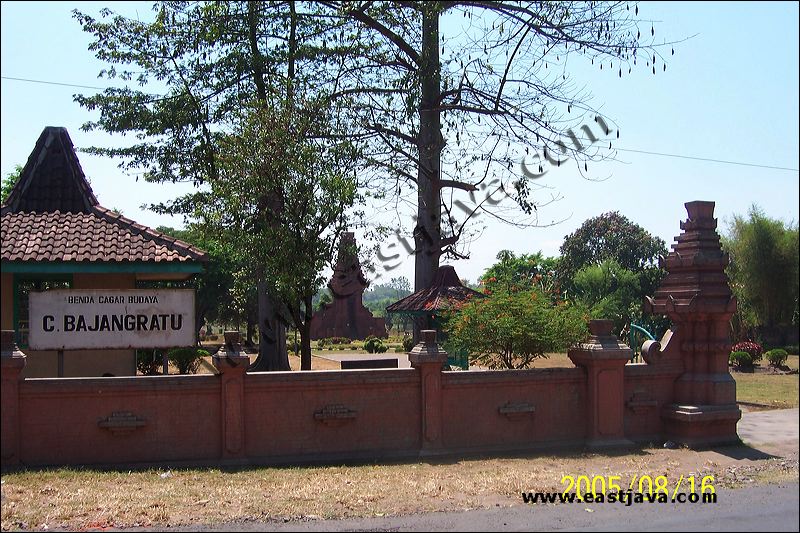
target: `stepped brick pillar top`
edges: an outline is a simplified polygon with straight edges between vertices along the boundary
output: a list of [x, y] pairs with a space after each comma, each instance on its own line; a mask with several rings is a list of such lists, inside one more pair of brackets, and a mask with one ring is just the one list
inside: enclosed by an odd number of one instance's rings
[[0, 334], [0, 349], [1, 379], [0, 398], [2, 409], [0, 419], [0, 459], [3, 467], [19, 464], [20, 458], [19, 389], [19, 383], [22, 379], [21, 373], [26, 363], [26, 357], [18, 348], [14, 340], [14, 330], [3, 330]]
[[736, 423], [742, 415], [736, 404], [735, 382], [728, 371], [728, 357], [731, 347], [729, 322], [736, 309], [736, 300], [731, 291], [725, 269], [730, 259], [721, 249], [716, 220], [713, 216], [715, 203], [707, 201], [693, 201], [685, 204], [689, 218], [680, 224], [683, 233], [675, 238], [673, 249], [661, 263], [668, 273], [652, 298], [648, 297], [645, 302], [645, 310], [650, 313], [667, 315], [673, 321], [673, 333], [663, 350], [665, 358], [680, 359], [684, 372], [675, 382], [675, 403], [667, 408], [663, 414], [668, 435], [673, 440], [691, 445], [700, 446], [737, 442]]
[[591, 320], [589, 326], [591, 335], [588, 340], [569, 350], [568, 355], [575, 365], [585, 368], [587, 375], [587, 399], [590, 405], [587, 406], [587, 445], [591, 448], [626, 445], [633, 444], [624, 438], [624, 366], [631, 358], [632, 350], [626, 345], [620, 342], [612, 332], [613, 322], [609, 320]]
[[442, 448], [442, 368], [447, 360], [447, 353], [440, 348], [436, 341], [436, 330], [424, 330], [420, 332], [423, 340], [408, 352], [408, 357], [412, 367], [418, 370], [420, 374], [422, 415], [422, 430], [421, 455], [435, 454], [438, 449]]
[[221, 424], [223, 437], [221, 459], [242, 458], [245, 454], [244, 399], [244, 383], [246, 372], [250, 363], [249, 358], [241, 349], [241, 334], [237, 331], [226, 331], [224, 334], [225, 344], [212, 358], [213, 364], [220, 374], [221, 380]]

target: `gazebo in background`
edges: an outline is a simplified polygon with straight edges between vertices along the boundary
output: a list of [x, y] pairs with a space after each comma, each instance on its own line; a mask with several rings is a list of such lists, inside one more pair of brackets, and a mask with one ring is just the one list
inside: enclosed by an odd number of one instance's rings
[[472, 298], [484, 298], [484, 294], [464, 286], [461, 282], [453, 266], [446, 265], [440, 266], [430, 287], [416, 292], [386, 307], [386, 312], [410, 317], [416, 326], [415, 331], [430, 329], [437, 330], [437, 337], [448, 353], [448, 364], [466, 369], [469, 365], [467, 353], [453, 353], [452, 348], [448, 350], [446, 334], [442, 330], [442, 313], [467, 302]]

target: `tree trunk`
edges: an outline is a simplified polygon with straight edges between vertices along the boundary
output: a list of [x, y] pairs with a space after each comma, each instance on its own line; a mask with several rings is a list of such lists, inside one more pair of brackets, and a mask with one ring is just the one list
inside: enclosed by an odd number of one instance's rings
[[[443, 143], [441, 132], [439, 105], [441, 86], [440, 62], [438, 43], [439, 7], [434, 3], [426, 3], [423, 8], [422, 39], [422, 49], [419, 72], [421, 82], [420, 127], [418, 139], [419, 162], [418, 169], [418, 204], [417, 223], [414, 230], [415, 248], [415, 291], [430, 287], [439, 265], [440, 253], [440, 224], [441, 212], [440, 189], [440, 161]], [[414, 333], [415, 343], [420, 338], [417, 324], [415, 322]]]
[[248, 312], [246, 316], [246, 339], [245, 346], [254, 346], [254, 342], [253, 340], [255, 333], [256, 322], [250, 313]]
[[200, 346], [199, 332], [205, 323], [205, 311], [199, 308], [196, 310], [195, 325], [195, 331], [196, 345]]
[[303, 323], [301, 328], [299, 328], [301, 339], [301, 370], [312, 370], [311, 360], [312, 362], [311, 339], [310, 334], [312, 310], [312, 302], [313, 296], [308, 296], [304, 298], [305, 314]]
[[286, 326], [279, 320], [276, 306], [268, 293], [266, 282], [258, 282], [259, 346], [259, 355], [250, 367], [248, 371], [281, 371], [290, 370], [288, 359], [288, 353], [286, 345]]

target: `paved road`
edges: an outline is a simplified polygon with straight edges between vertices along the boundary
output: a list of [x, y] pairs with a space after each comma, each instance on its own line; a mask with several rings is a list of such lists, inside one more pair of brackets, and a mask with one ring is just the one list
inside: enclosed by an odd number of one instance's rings
[[172, 531], [428, 531], [554, 531], [558, 530], [581, 531], [707, 531], [798, 531], [800, 486], [796, 483], [762, 486], [733, 490], [719, 489], [717, 504], [642, 504], [627, 506], [616, 504], [519, 505], [512, 507], [462, 512], [435, 513], [397, 517], [278, 523], [262, 522], [231, 523], [214, 527], [171, 528]]
[[797, 407], [793, 409], [777, 410], [744, 413], [737, 426], [737, 432], [745, 444], [757, 445], [764, 444], [778, 444], [795, 443], [795, 450], [800, 439], [800, 411]]

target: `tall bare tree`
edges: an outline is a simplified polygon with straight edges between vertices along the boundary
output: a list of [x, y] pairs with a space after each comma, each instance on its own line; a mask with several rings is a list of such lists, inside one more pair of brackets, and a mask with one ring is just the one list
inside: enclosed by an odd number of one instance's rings
[[[110, 89], [99, 95], [76, 98], [85, 108], [101, 110], [101, 119], [86, 126], [112, 132], [138, 131], [143, 141], [130, 147], [95, 151], [125, 157], [128, 168], [145, 169], [145, 179], [160, 181], [190, 180], [199, 184], [218, 176], [218, 123], [253, 95], [266, 96], [263, 86], [277, 79], [301, 81], [316, 95], [327, 100], [335, 125], [331, 130], [365, 146], [358, 175], [382, 197], [407, 198], [414, 210], [415, 289], [430, 285], [442, 256], [465, 257], [464, 243], [475, 217], [482, 214], [520, 225], [537, 225], [537, 208], [553, 198], [539, 196], [535, 179], [514, 170], [524, 156], [539, 155], [532, 175], [545, 173], [544, 166], [562, 164], [572, 157], [581, 173], [587, 169], [586, 143], [620, 135], [609, 128], [611, 120], [596, 111], [574, 75], [573, 63], [579, 59], [622, 79], [638, 66], [654, 74], [667, 68], [662, 52], [670, 45], [655, 46], [655, 27], [638, 19], [638, 4], [622, 2], [440, 1], [246, 2], [160, 2], [154, 24], [112, 17], [110, 22], [99, 22], [87, 15], [77, 14], [82, 25], [97, 38], [91, 47], [100, 59], [137, 68], [118, 72], [113, 66], [103, 74], [144, 83], [155, 80], [168, 85], [168, 94], [158, 98], [137, 89]], [[163, 211], [186, 212], [195, 204], [191, 195], [157, 206]], [[510, 214], [497, 201], [498, 194], [511, 196], [517, 209]]]

